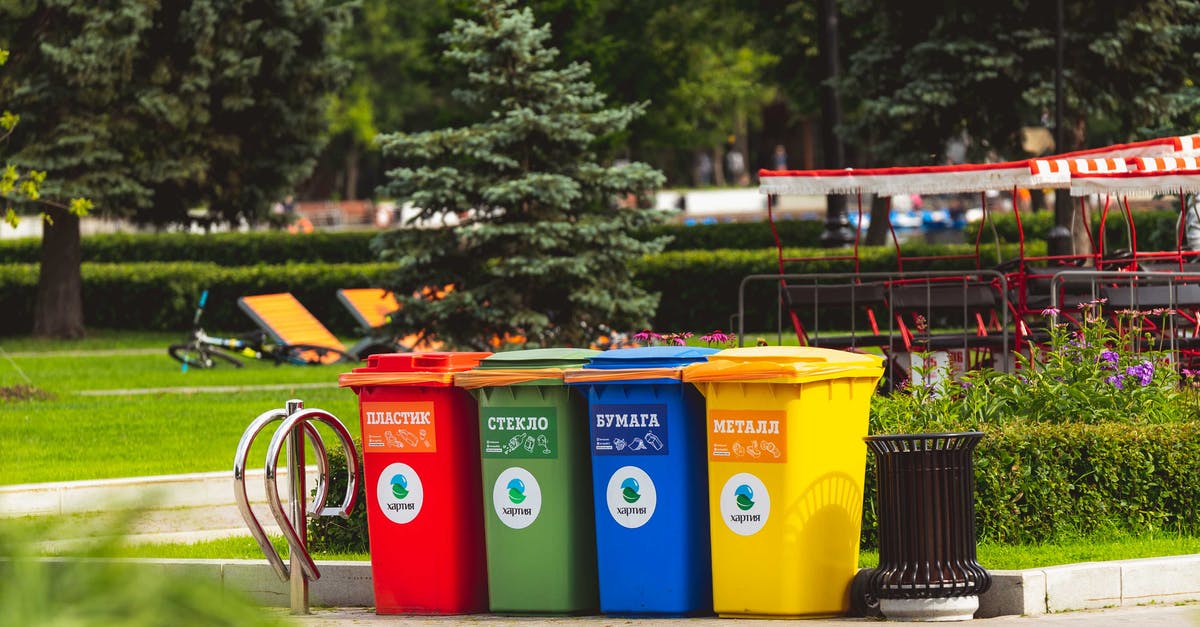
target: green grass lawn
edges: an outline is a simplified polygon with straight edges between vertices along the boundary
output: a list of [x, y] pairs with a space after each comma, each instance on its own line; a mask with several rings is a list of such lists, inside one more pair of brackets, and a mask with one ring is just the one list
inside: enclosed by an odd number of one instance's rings
[[[50, 400], [0, 402], [0, 485], [230, 470], [240, 436], [254, 417], [297, 397], [308, 406], [323, 408], [341, 419], [353, 435], [358, 433], [357, 398], [351, 390], [336, 388], [337, 375], [353, 366], [276, 366], [251, 359], [244, 368], [191, 369], [185, 373], [164, 351], [168, 338], [154, 334], [110, 335], [101, 331], [82, 343], [0, 339], [6, 356], [0, 354], [0, 387], [31, 383], [53, 395]], [[310, 384], [329, 383], [329, 388], [228, 392], [162, 393], [83, 397], [78, 391], [221, 386]], [[270, 435], [258, 439], [249, 459], [262, 460]], [[332, 437], [326, 437], [328, 446], [337, 447]]]

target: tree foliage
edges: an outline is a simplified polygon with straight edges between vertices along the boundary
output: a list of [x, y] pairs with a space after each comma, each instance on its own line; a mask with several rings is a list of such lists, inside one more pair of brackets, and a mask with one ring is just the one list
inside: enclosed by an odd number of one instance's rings
[[[189, 221], [189, 211], [200, 207], [217, 220], [256, 222], [264, 217], [270, 205], [310, 169], [325, 140], [327, 95], [337, 87], [346, 67], [331, 53], [333, 37], [343, 21], [341, 8], [321, 0], [197, 0], [165, 4], [152, 0], [118, 0], [100, 5], [55, 0], [0, 4], [0, 43], [11, 48], [11, 71], [5, 73], [0, 105], [24, 114], [11, 137], [7, 156], [16, 167], [51, 173], [40, 193], [46, 198], [88, 197], [101, 213], [158, 225]], [[78, 293], [78, 218], [64, 211], [51, 211], [54, 222], [45, 229], [37, 319], [34, 333], [72, 337], [83, 333]]]
[[417, 219], [459, 221], [456, 225], [425, 231], [415, 243], [409, 238], [382, 242], [383, 258], [400, 262], [392, 288], [397, 295], [419, 294], [401, 299], [403, 308], [395, 318], [397, 325], [410, 331], [424, 330], [455, 345], [485, 347], [492, 337], [516, 333], [543, 345], [582, 345], [591, 341], [605, 324], [624, 329], [647, 322], [659, 298], [634, 286], [628, 262], [662, 247], [660, 241], [638, 242], [634, 233], [653, 219], [648, 211], [615, 205], [615, 199], [637, 194], [662, 183], [663, 176], [643, 163], [605, 163], [600, 140], [622, 130], [646, 108], [644, 104], [605, 108], [605, 98], [588, 79], [589, 66], [577, 62], [555, 67], [558, 50], [547, 46], [549, 27], [537, 27], [531, 10], [516, 8], [511, 0], [483, 1], [478, 17], [457, 20], [444, 37], [447, 59], [459, 65], [464, 80], [455, 94], [478, 121], [466, 126], [410, 134], [398, 133], [381, 137], [384, 154], [400, 164], [389, 172], [388, 194], [421, 209]]
[[[977, 162], [992, 153], [1003, 158], [1020, 158], [1019, 129], [1036, 123], [1055, 108], [1055, 13], [1042, 4], [1020, 0], [986, 5], [962, 2], [943, 3], [937, 13], [915, 12], [895, 4], [873, 0], [845, 2], [853, 40], [848, 66], [837, 86], [857, 104], [843, 129], [854, 144], [871, 153], [864, 161], [883, 164], [939, 162], [944, 158], [946, 140], [964, 134], [972, 141], [970, 157]], [[1086, 3], [1065, 3], [1065, 125], [1068, 130], [1066, 151], [1093, 143], [1108, 143], [1194, 131], [1200, 120], [1200, 92], [1194, 82], [1200, 71], [1200, 2], [1188, 0], [1119, 1], [1100, 8]], [[1098, 141], [1088, 141], [1089, 130]]]

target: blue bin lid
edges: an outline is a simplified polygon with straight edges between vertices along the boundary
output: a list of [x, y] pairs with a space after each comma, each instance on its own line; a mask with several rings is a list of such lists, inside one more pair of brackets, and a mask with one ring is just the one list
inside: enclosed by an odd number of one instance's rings
[[589, 369], [629, 369], [652, 368], [675, 368], [706, 361], [709, 355], [719, 352], [717, 349], [687, 346], [652, 346], [648, 347], [608, 350], [592, 358], [584, 368]]

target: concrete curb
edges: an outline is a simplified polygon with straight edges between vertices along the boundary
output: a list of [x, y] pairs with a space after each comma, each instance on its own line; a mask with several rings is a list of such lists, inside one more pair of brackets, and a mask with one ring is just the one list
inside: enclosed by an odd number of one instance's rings
[[[158, 509], [170, 508], [230, 505], [234, 503], [233, 475], [231, 471], [120, 479], [11, 485], [0, 487], [0, 518], [9, 517], [75, 514], [140, 508], [148, 505]], [[265, 470], [248, 469], [246, 473], [247, 495], [252, 503], [265, 503]], [[317, 477], [317, 466], [309, 466], [307, 476], [308, 485], [314, 485]], [[277, 477], [281, 485], [286, 485], [287, 468], [279, 467]]]
[[[1152, 604], [1172, 604], [1200, 600], [1200, 555], [1088, 563], [1018, 571], [992, 570], [993, 584], [980, 598], [976, 619], [1015, 615], [1036, 616], [1051, 613]], [[289, 607], [290, 589], [264, 560], [192, 560], [130, 559], [125, 561], [168, 572], [185, 572], [190, 576], [220, 582], [223, 588], [245, 594], [267, 607]], [[372, 572], [369, 562], [345, 561], [317, 562], [322, 578], [310, 584], [310, 602], [312, 606], [369, 608], [374, 606]], [[44, 558], [50, 562], [64, 566], [74, 561], [66, 558]]]
[[[290, 588], [265, 561], [251, 560], [211, 560], [119, 559], [123, 563], [133, 564], [167, 575], [180, 575], [192, 580], [216, 582], [225, 590], [242, 594], [267, 607], [290, 607]], [[317, 563], [322, 578], [309, 584], [310, 607], [374, 607], [374, 601], [370, 565], [366, 562], [342, 561], [327, 561]], [[87, 563], [95, 563], [96, 559], [41, 558], [55, 569], [86, 568]]]

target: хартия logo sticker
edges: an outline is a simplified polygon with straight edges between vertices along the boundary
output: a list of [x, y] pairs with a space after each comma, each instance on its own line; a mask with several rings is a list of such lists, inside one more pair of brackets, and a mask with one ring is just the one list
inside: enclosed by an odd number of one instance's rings
[[727, 480], [720, 493], [719, 504], [721, 515], [727, 527], [736, 534], [746, 536], [752, 535], [760, 531], [767, 522], [770, 512], [770, 497], [765, 485], [757, 476], [747, 473], [737, 473]]
[[617, 523], [626, 528], [637, 528], [646, 524], [654, 514], [657, 502], [657, 494], [654, 482], [644, 470], [635, 466], [624, 466], [613, 473], [607, 485], [606, 498], [610, 514]]
[[400, 524], [406, 524], [414, 520], [419, 513], [423, 504], [423, 485], [419, 476], [410, 465], [402, 463], [393, 463], [386, 467], [378, 479], [376, 495], [380, 509], [390, 521]]
[[522, 467], [510, 467], [501, 472], [494, 485], [492, 499], [496, 514], [503, 524], [514, 529], [523, 529], [532, 524], [538, 517], [542, 502], [540, 487], [535, 477]]

